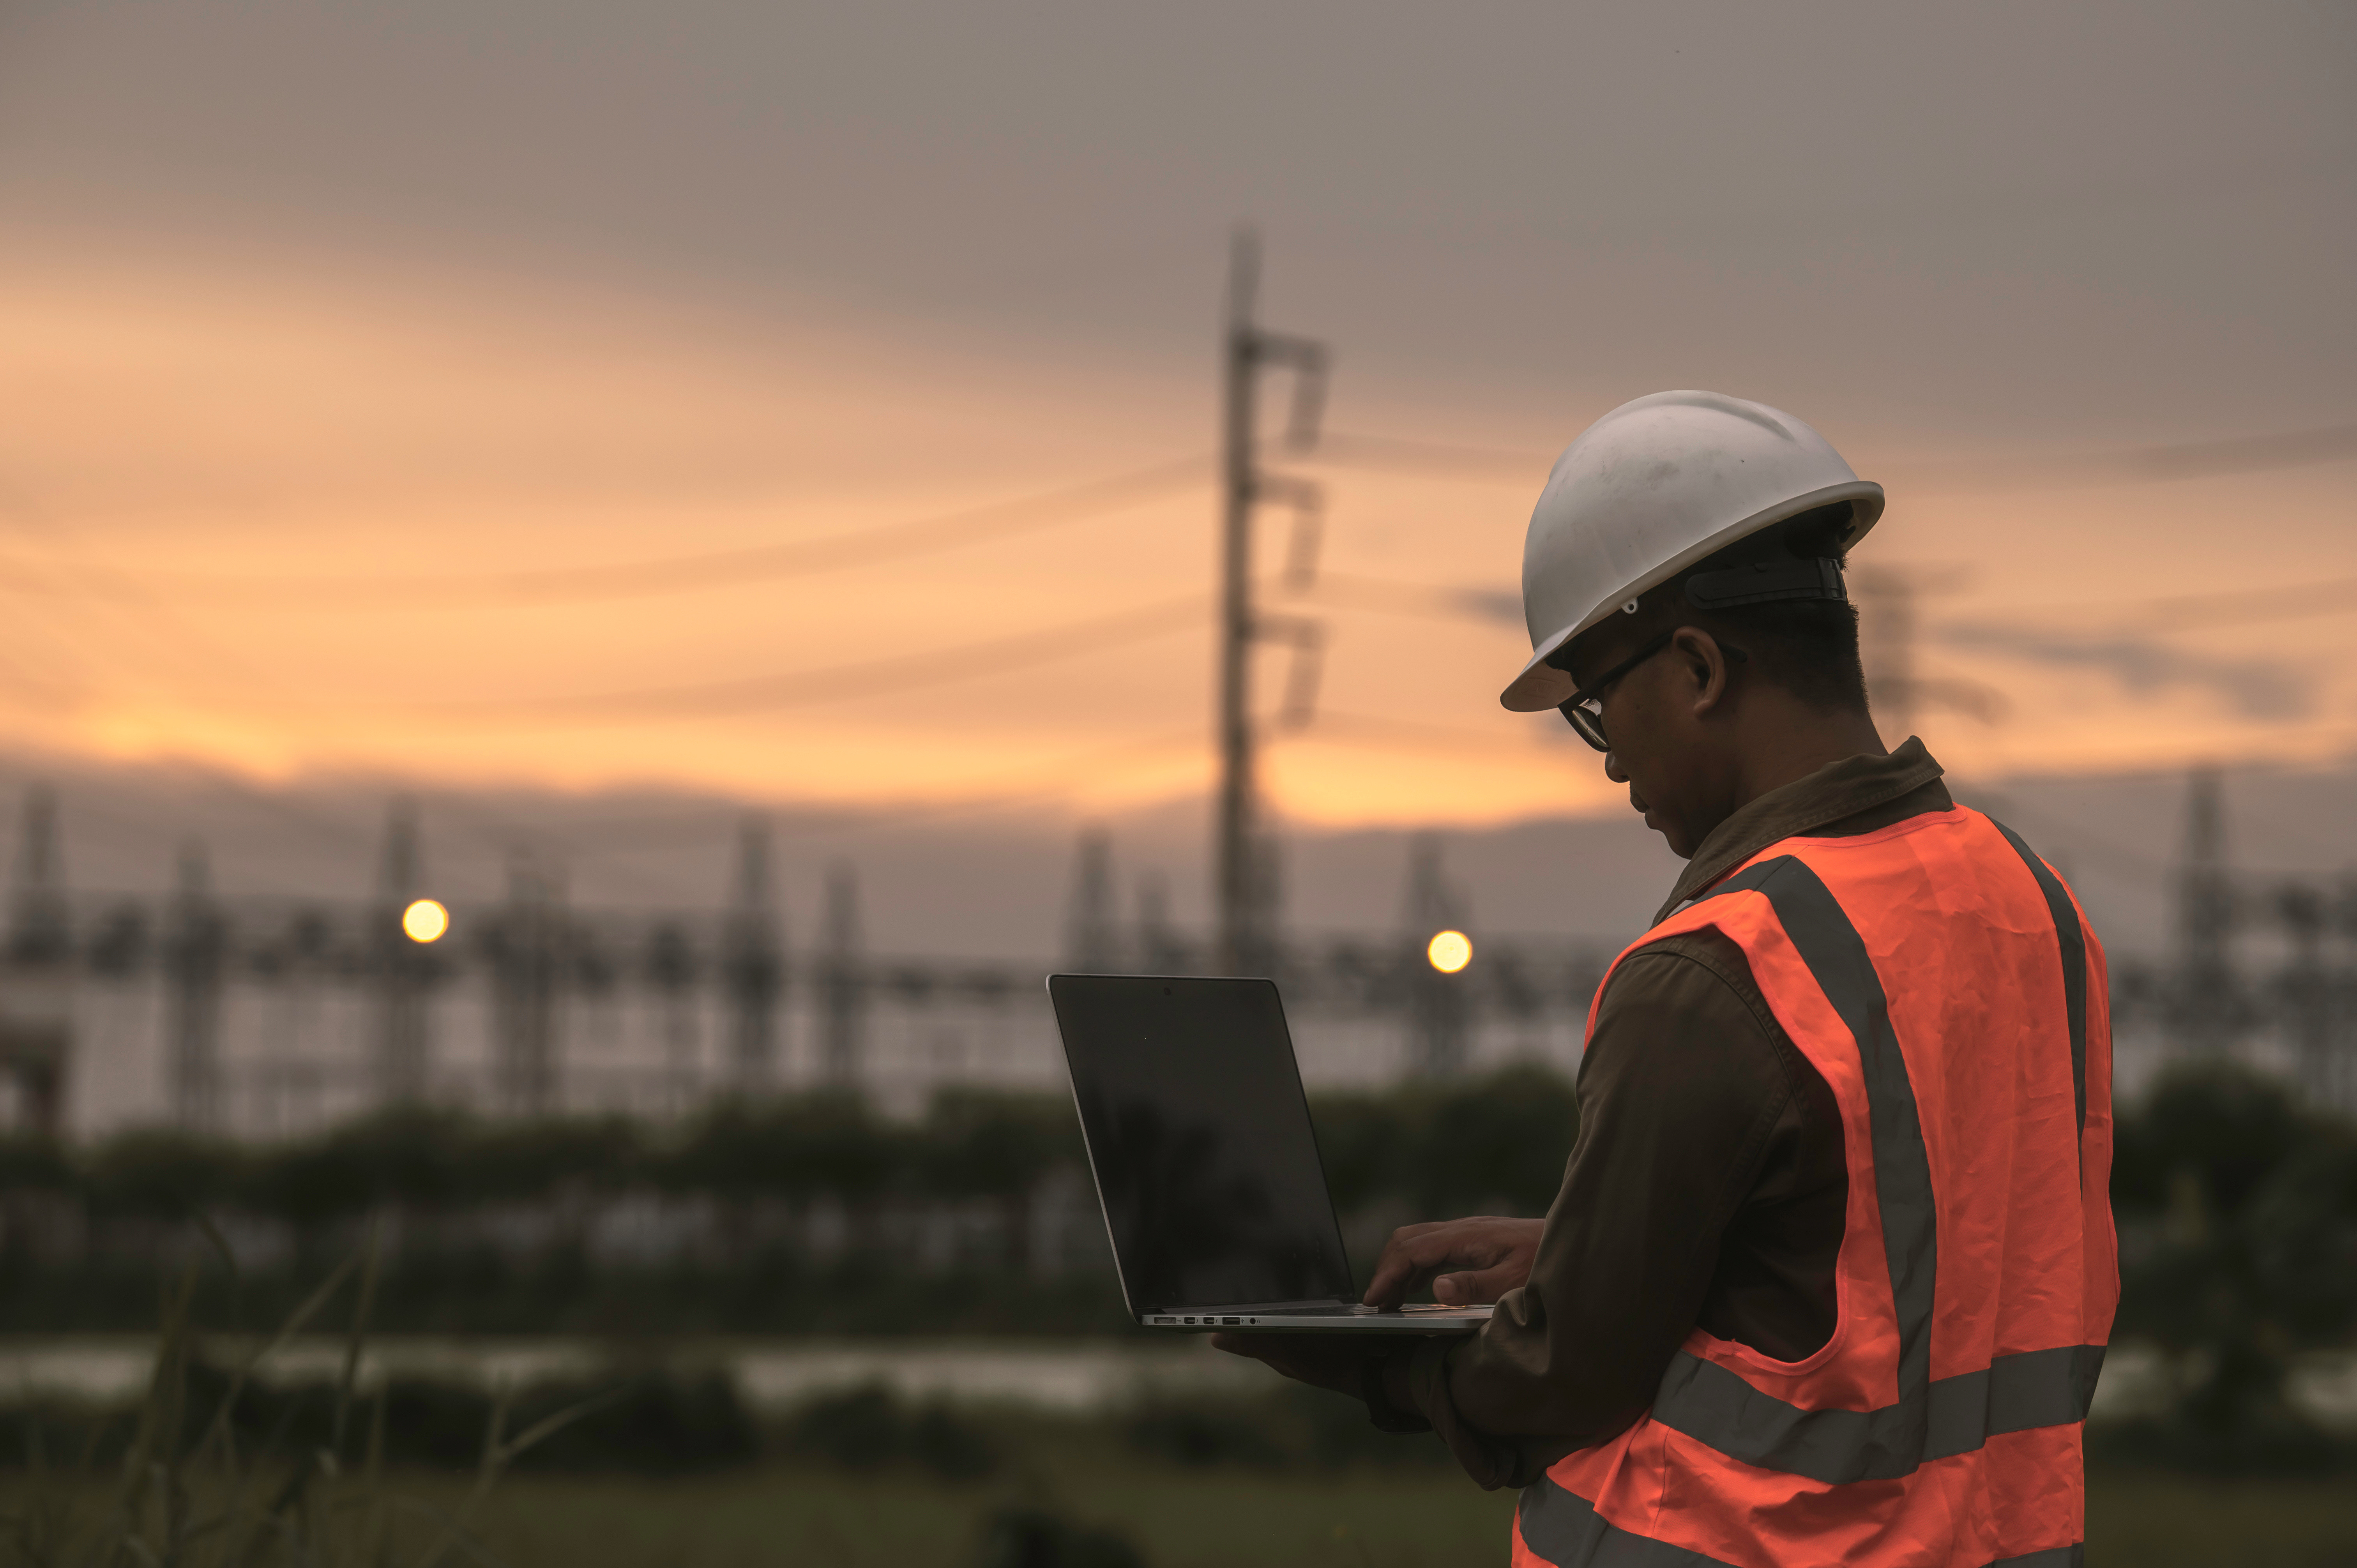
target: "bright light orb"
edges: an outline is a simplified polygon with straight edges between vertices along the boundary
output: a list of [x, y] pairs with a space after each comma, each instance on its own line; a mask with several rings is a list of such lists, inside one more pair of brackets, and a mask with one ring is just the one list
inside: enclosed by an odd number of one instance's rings
[[1454, 974], [1463, 970], [1469, 964], [1473, 951], [1471, 940], [1464, 933], [1449, 929], [1435, 934], [1427, 944], [1426, 956], [1433, 969], [1442, 973]]
[[403, 912], [402, 926], [404, 934], [413, 941], [422, 944], [432, 943], [446, 934], [450, 925], [449, 913], [444, 905], [431, 898], [419, 898], [408, 905]]

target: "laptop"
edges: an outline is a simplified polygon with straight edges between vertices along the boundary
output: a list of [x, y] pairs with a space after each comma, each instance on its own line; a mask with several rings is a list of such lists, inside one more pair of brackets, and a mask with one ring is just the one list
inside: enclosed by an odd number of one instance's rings
[[1095, 1186], [1103, 1210], [1127, 1310], [1139, 1324], [1155, 1328], [1463, 1334], [1476, 1331], [1492, 1309], [1425, 1305], [1379, 1309], [1358, 1301], [1277, 991], [1266, 979], [1051, 974], [1048, 981]]

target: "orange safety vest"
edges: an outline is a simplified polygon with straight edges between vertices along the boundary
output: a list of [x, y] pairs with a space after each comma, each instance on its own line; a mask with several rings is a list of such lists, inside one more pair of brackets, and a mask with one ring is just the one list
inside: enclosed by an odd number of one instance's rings
[[1765, 850], [1632, 944], [1710, 928], [1738, 943], [1775, 1018], [1830, 1085], [1841, 1110], [1849, 1182], [1832, 1337], [1807, 1359], [1787, 1363], [1695, 1328], [1671, 1362], [1649, 1412], [1615, 1439], [1566, 1455], [1521, 1495], [1513, 1534], [1514, 1568], [1689, 1568], [1842, 1564], [1860, 1568], [2077, 1568], [2083, 1538], [2083, 1427], [2118, 1298], [2116, 1251], [2107, 1193], [2112, 1144], [2107, 990], [2101, 948], [2061, 880], [2008, 829], [1961, 808], [1926, 813], [1857, 838], [1791, 838]]

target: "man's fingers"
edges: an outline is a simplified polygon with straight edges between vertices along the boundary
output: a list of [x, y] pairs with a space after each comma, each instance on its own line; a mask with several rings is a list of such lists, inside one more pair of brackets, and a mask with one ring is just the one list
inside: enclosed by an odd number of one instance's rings
[[1368, 1305], [1387, 1305], [1396, 1301], [1415, 1285], [1419, 1272], [1417, 1262], [1410, 1256], [1410, 1247], [1403, 1241], [1404, 1232], [1395, 1232], [1383, 1250], [1363, 1298]]
[[1460, 1305], [1493, 1303], [1504, 1293], [1526, 1282], [1528, 1270], [1509, 1265], [1491, 1269], [1443, 1273], [1433, 1281], [1433, 1291], [1437, 1300], [1452, 1305]]
[[1366, 1305], [1389, 1305], [1400, 1299], [1411, 1286], [1412, 1266], [1403, 1261], [1387, 1256], [1378, 1266], [1363, 1296]]
[[1429, 1259], [1387, 1253], [1380, 1262], [1363, 1298], [1369, 1305], [1394, 1305], [1423, 1283], [1436, 1268], [1445, 1266], [1448, 1261], [1445, 1255]]
[[1416, 1225], [1394, 1231], [1386, 1245], [1363, 1299], [1370, 1305], [1394, 1305], [1438, 1273], [1495, 1265], [1507, 1249], [1491, 1231], [1494, 1221], [1461, 1220]]

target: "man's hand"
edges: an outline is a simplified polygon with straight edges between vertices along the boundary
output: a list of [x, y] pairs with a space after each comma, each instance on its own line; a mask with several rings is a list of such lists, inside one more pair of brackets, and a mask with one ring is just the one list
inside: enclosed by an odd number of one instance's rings
[[1261, 1360], [1287, 1378], [1357, 1398], [1363, 1393], [1365, 1365], [1383, 1350], [1365, 1342], [1373, 1336], [1224, 1332], [1212, 1336], [1212, 1345], [1220, 1350]]
[[1363, 1300], [1369, 1305], [1395, 1305], [1429, 1281], [1436, 1299], [1456, 1306], [1495, 1302], [1503, 1292], [1521, 1286], [1528, 1280], [1544, 1222], [1538, 1219], [1480, 1217], [1408, 1226], [1395, 1230], [1387, 1241]]

